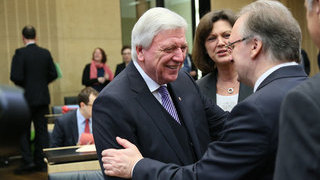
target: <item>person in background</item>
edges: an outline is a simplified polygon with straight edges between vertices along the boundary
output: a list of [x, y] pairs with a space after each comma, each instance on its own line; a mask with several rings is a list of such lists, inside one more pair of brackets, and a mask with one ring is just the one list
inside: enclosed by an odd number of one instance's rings
[[98, 95], [98, 92], [94, 89], [90, 87], [86, 87], [79, 93], [78, 98], [78, 102], [79, 108], [76, 110], [70, 111], [62, 116], [56, 119], [53, 131], [51, 137], [51, 147], [55, 147], [72, 146], [79, 144], [80, 145], [89, 144], [93, 144], [94, 142], [92, 134], [92, 106], [94, 101]]
[[[185, 58], [184, 61], [182, 68], [180, 70], [186, 71], [187, 72], [192, 76], [194, 80], [197, 80], [198, 78], [197, 69], [194, 64], [192, 59], [191, 54], [187, 53]], [[188, 50], [187, 51], [188, 53]]]
[[308, 76], [310, 73], [310, 62], [307, 54], [305, 50], [303, 49], [301, 49], [301, 61], [300, 65], [302, 66]]
[[[316, 180], [320, 179], [320, 100], [320, 93], [319, 89], [320, 85], [320, 75], [319, 73], [295, 88], [290, 92], [284, 100], [281, 108], [279, 134], [279, 141], [275, 173], [274, 180], [282, 180], [286, 179], [295, 180], [305, 179], [312, 180]], [[305, 0], [306, 16], [309, 31], [311, 38], [318, 48], [320, 49], [320, 0]]]
[[[31, 119], [28, 119], [28, 127], [23, 134], [20, 141], [22, 158], [23, 164], [13, 172], [17, 174], [29, 173], [35, 171], [46, 171], [47, 167], [44, 161], [44, 157], [42, 149], [49, 147], [49, 139], [47, 127], [47, 119], [43, 116], [49, 113], [50, 95], [48, 85], [57, 78], [57, 72], [50, 52], [46, 49], [39, 47], [36, 43], [36, 29], [32, 26], [28, 25], [23, 28], [22, 33], [22, 37], [25, 47], [16, 50], [12, 60], [10, 79], [18, 86], [22, 87], [25, 90], [24, 94], [30, 109], [31, 115]], [[31, 148], [30, 135], [31, 121], [33, 121], [35, 132], [35, 149], [32, 154]]]
[[202, 17], [197, 28], [194, 41], [193, 51], [192, 55], [195, 64], [203, 73], [209, 73], [197, 81], [199, 87], [203, 94], [210, 98], [225, 111], [231, 111], [234, 106], [239, 102], [243, 100], [251, 94], [253, 89], [242, 83], [239, 83], [237, 73], [233, 62], [229, 61], [229, 54], [225, 46], [228, 42], [230, 37], [232, 26], [234, 25], [236, 18], [231, 10], [219, 10], [208, 13]]
[[99, 92], [111, 81], [113, 80], [114, 76], [108, 65], [106, 64], [107, 60], [107, 56], [102, 48], [96, 48], [93, 53], [91, 63], [87, 64], [84, 69], [83, 71], [82, 80], [82, 84], [86, 86], [87, 87], [89, 86], [93, 88]]
[[[122, 148], [114, 139], [118, 136], [128, 138], [139, 147], [144, 156], [152, 158], [169, 163], [184, 165], [192, 164], [201, 158], [208, 144], [219, 137], [225, 120], [228, 114], [203, 96], [191, 76], [187, 73], [180, 70], [186, 55], [187, 45], [185, 35], [188, 23], [181, 16], [170, 10], [158, 7], [149, 9], [139, 18], [132, 31], [132, 60], [126, 68], [100, 93], [93, 106], [93, 133], [99, 161], [103, 170], [101, 155], [102, 150], [109, 148]], [[113, 177], [106, 177], [107, 180]]]
[[124, 61], [116, 66], [115, 76], [116, 76], [128, 65], [131, 60], [131, 47], [126, 45], [122, 47], [121, 52], [122, 58], [123, 60]]
[[210, 143], [206, 152], [199, 161], [191, 165], [185, 166], [164, 163], [142, 156], [134, 145], [124, 139], [117, 137], [117, 142], [125, 149], [109, 149], [102, 152], [105, 174], [135, 179], [153, 180], [158, 179], [193, 180], [225, 179], [236, 180], [240, 179], [269, 180], [273, 179], [278, 140], [279, 118], [281, 103], [288, 91], [307, 79], [305, 72], [298, 64], [300, 60], [301, 32], [299, 25], [287, 8], [278, 1], [257, 0], [241, 9], [239, 17], [233, 26], [227, 47], [231, 55], [229, 60], [233, 62], [240, 81], [254, 88], [254, 93], [233, 108], [224, 124], [224, 128], [219, 139]]

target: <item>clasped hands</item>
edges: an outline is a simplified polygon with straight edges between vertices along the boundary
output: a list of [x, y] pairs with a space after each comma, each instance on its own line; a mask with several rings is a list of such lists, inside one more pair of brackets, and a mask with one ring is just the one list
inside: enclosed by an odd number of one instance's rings
[[121, 137], [116, 137], [116, 141], [122, 146], [125, 148], [123, 149], [107, 149], [103, 151], [102, 152], [102, 159], [104, 170], [105, 168], [104, 173], [109, 176], [115, 176], [123, 178], [131, 178], [132, 176], [132, 171], [136, 163], [142, 159], [143, 159], [143, 157], [140, 152], [136, 146], [125, 139], [119, 138]]
[[107, 80], [109, 80], [109, 75], [107, 74], [105, 74], [104, 77], [99, 77], [97, 78], [98, 82], [102, 84]]

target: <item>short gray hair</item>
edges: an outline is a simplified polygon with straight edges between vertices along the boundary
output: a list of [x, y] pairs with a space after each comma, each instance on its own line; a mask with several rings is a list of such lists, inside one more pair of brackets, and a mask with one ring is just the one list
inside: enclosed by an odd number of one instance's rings
[[157, 7], [156, 8], [152, 8], [145, 12], [139, 19], [135, 25], [132, 31], [131, 40], [132, 54], [132, 58], [135, 62], [137, 59], [137, 55], [136, 48], [137, 46], [141, 46], [144, 48], [148, 48], [151, 44], [154, 37], [159, 33], [164, 30], [176, 29], [181, 28], [187, 30], [187, 23], [185, 19], [176, 13], [172, 11], [165, 8]]
[[300, 62], [300, 52], [302, 35], [301, 34], [301, 30], [299, 25], [290, 12], [284, 5], [277, 1], [263, 0], [259, 0], [246, 6], [240, 11], [240, 15], [248, 15], [245, 22], [242, 27], [242, 33], [243, 37], [252, 36], [258, 37], [263, 43], [262, 51], [269, 55], [272, 60], [276, 61], [285, 61], [283, 60]]

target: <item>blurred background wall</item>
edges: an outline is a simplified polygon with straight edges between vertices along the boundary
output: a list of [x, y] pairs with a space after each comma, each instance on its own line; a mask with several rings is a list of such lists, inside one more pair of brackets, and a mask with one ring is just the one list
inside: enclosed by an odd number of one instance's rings
[[93, 49], [99, 47], [104, 49], [108, 58], [107, 63], [113, 71], [118, 63], [122, 61], [120, 51], [122, 45], [121, 32], [120, 4], [118, 0], [0, 0], [0, 48], [0, 84], [13, 84], [10, 80], [10, 69], [12, 57], [16, 49], [23, 46], [21, 31], [24, 26], [28, 24], [33, 25], [37, 31], [37, 44], [45, 48], [49, 49], [55, 62], [59, 64], [62, 71], [63, 77], [50, 84], [51, 104], [63, 104], [63, 97], [75, 95], [84, 87], [81, 84], [82, 72], [85, 65], [91, 61]]
[[[13, 85], [10, 79], [10, 69], [12, 57], [16, 48], [23, 47], [21, 31], [25, 25], [30, 24], [36, 28], [37, 32], [38, 45], [48, 49], [51, 53], [55, 62], [58, 63], [62, 71], [63, 77], [57, 80], [50, 85], [51, 98], [52, 100], [51, 105], [59, 105], [63, 104], [63, 97], [68, 96], [75, 96], [84, 86], [81, 85], [82, 72], [85, 65], [90, 62], [94, 48], [99, 47], [103, 48], [107, 55], [108, 59], [107, 63], [114, 73], [116, 65], [122, 61], [120, 50], [123, 45], [130, 45], [131, 33], [132, 28], [138, 18], [148, 9], [157, 6], [162, 6], [173, 10], [184, 17], [187, 21], [189, 25], [187, 35], [187, 41], [192, 51], [193, 32], [196, 26], [195, 22], [199, 18], [198, 11], [207, 11], [225, 8], [238, 12], [242, 6], [254, 1], [255, 0], [154, 0], [0, 0], [0, 84]], [[311, 76], [318, 72], [317, 56], [318, 50], [312, 42], [309, 36], [305, 17], [304, 0], [279, 0], [289, 8], [294, 16], [300, 24], [303, 36], [302, 48], [304, 48], [308, 54], [310, 61]]]

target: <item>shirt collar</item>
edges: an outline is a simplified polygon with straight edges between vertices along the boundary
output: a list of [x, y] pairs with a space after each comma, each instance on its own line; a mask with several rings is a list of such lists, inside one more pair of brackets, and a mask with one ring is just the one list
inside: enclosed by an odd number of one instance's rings
[[152, 92], [153, 92], [157, 90], [160, 86], [160, 85], [150, 78], [144, 71], [136, 61], [133, 61], [134, 64], [140, 74], [146, 83], [151, 93]]
[[32, 45], [30, 44], [35, 44], [35, 41], [31, 41], [25, 44], [27, 45], [24, 46]]
[[285, 62], [287, 63], [282, 63], [275, 66], [269, 69], [261, 75], [255, 83], [253, 92], [256, 92], [257, 89], [264, 80], [272, 73], [282, 67], [296, 65], [298, 65], [298, 63], [294, 62]]
[[[78, 107], [77, 112], [77, 118], [80, 123], [85, 123], [86, 118], [82, 115]], [[89, 123], [91, 120], [91, 118], [89, 118]]]

